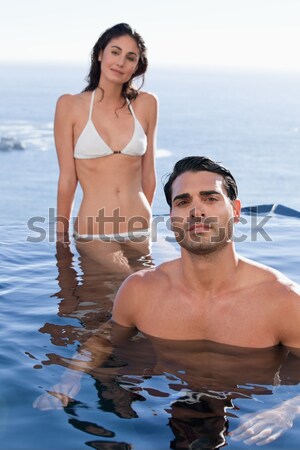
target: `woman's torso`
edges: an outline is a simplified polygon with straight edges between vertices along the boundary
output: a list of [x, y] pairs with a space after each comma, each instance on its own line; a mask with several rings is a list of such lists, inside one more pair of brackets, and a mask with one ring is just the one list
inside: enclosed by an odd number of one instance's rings
[[83, 192], [83, 197], [74, 229], [80, 234], [118, 234], [137, 229], [148, 229], [151, 216], [151, 209], [142, 189], [142, 156], [146, 149], [146, 136], [144, 131], [147, 127], [145, 115], [137, 98], [136, 102], [138, 118], [134, 109], [126, 104], [118, 110], [112, 110], [105, 114], [99, 99], [100, 92], [96, 92], [95, 99], [93, 94], [89, 92], [77, 95], [73, 132], [74, 153], [77, 176]]

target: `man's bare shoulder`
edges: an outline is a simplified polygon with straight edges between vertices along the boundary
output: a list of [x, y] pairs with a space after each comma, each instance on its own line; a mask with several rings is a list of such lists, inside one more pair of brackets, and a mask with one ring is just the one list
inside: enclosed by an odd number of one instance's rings
[[171, 283], [171, 279], [174, 278], [174, 274], [172, 278], [172, 275], [178, 267], [180, 259], [176, 259], [171, 261], [165, 262], [156, 267], [149, 269], [141, 270], [131, 275], [126, 279], [122, 285], [122, 288], [129, 290], [138, 290], [138, 292], [145, 291], [149, 292], [149, 287], [151, 291], [156, 290], [161, 286]]
[[240, 262], [242, 266], [242, 272], [244, 277], [247, 281], [247, 283], [251, 284], [258, 290], [265, 291], [265, 294], [272, 295], [274, 299], [276, 298], [283, 299], [288, 297], [293, 298], [300, 298], [300, 286], [281, 272], [275, 269], [257, 262], [244, 258], [240, 258]]
[[300, 286], [279, 271], [269, 267], [258, 264], [249, 263], [250, 271], [250, 278], [254, 279], [254, 287], [251, 292], [259, 301], [260, 315], [265, 315], [268, 319], [268, 327], [274, 336], [274, 341], [295, 349], [300, 349]]
[[122, 284], [116, 296], [116, 301], [124, 301], [125, 298], [127, 302], [135, 303], [135, 301], [140, 302], [141, 297], [144, 299], [154, 297], [152, 296], [162, 294], [166, 289], [170, 289], [172, 287], [174, 279], [174, 274], [176, 271], [180, 260], [178, 259], [163, 263], [154, 268], [141, 270], [129, 276]]
[[157, 298], [157, 296], [161, 296], [172, 286], [171, 274], [178, 264], [178, 260], [174, 260], [162, 264], [156, 268], [141, 270], [129, 276], [122, 284], [116, 296], [114, 303], [112, 315], [112, 320], [120, 325], [127, 327], [136, 327], [140, 316], [144, 314], [146, 306], [152, 303], [153, 298]]

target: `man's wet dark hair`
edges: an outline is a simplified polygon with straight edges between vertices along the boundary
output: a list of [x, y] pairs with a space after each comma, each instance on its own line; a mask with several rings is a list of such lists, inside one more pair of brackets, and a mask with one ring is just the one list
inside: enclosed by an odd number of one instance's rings
[[173, 168], [173, 172], [169, 175], [167, 180], [164, 186], [164, 191], [167, 202], [171, 209], [172, 205], [172, 187], [173, 183], [177, 177], [186, 172], [196, 172], [205, 171], [214, 173], [218, 174], [222, 176], [224, 180], [224, 186], [228, 195], [229, 199], [234, 200], [238, 197], [238, 190], [236, 182], [230, 171], [223, 166], [216, 162], [215, 162], [208, 158], [203, 156], [190, 156], [182, 159], [177, 162]]

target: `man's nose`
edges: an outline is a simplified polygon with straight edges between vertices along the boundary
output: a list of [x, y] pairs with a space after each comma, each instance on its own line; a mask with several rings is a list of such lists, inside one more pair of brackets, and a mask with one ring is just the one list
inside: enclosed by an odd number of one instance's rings
[[201, 217], [205, 217], [205, 209], [204, 209], [202, 204], [200, 203], [195, 203], [190, 211], [190, 215], [192, 218]]

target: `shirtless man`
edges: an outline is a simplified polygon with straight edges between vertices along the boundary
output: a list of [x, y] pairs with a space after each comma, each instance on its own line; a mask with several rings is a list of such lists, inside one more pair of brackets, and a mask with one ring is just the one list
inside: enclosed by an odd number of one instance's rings
[[[113, 343], [134, 334], [139, 330], [154, 340], [158, 338], [168, 342], [196, 341], [213, 342], [243, 348], [266, 349], [283, 344], [300, 357], [300, 314], [299, 287], [277, 271], [239, 256], [235, 251], [232, 240], [234, 223], [239, 222], [241, 206], [237, 197], [237, 187], [234, 178], [227, 169], [205, 157], [187, 157], [177, 163], [165, 186], [166, 198], [171, 210], [172, 226], [181, 249], [181, 255], [179, 259], [161, 264], [157, 268], [139, 271], [128, 277], [119, 290], [114, 303], [112, 318], [113, 327], [112, 331]], [[272, 442], [293, 425], [293, 419], [300, 414], [300, 396], [296, 396], [271, 409], [244, 416], [244, 422], [230, 433], [232, 438], [250, 444], [264, 445]], [[95, 335], [75, 357], [76, 364], [68, 374], [52, 390], [36, 399], [34, 406], [44, 410], [66, 406], [80, 389], [80, 373], [100, 365], [112, 349], [102, 330], [99, 340]], [[201, 379], [201, 367], [203, 362], [213, 361], [214, 365], [209, 367], [212, 374], [219, 360], [212, 354], [213, 360], [201, 360], [198, 375]]]
[[[239, 222], [241, 205], [238, 199], [236, 182], [228, 170], [205, 157], [188, 157], [177, 162], [165, 186], [165, 193], [170, 209], [173, 230], [181, 247], [181, 257], [150, 270], [140, 271], [129, 277], [122, 285], [115, 300], [112, 318], [113, 322], [133, 330], [137, 329], [150, 337], [174, 340], [203, 340], [242, 347], [265, 348], [283, 344], [300, 357], [300, 287], [277, 271], [237, 255], [232, 239], [234, 223]], [[241, 440], [250, 445], [264, 445], [272, 442], [293, 425], [294, 418], [300, 415], [300, 396], [296, 396], [273, 408], [256, 413], [244, 415], [241, 425], [230, 433], [233, 440]]]
[[299, 287], [277, 271], [237, 255], [232, 239], [233, 224], [239, 221], [241, 208], [240, 202], [237, 198], [237, 188], [235, 180], [228, 170], [207, 158], [198, 156], [185, 158], [177, 162], [164, 188], [167, 201], [170, 207], [172, 226], [181, 249], [181, 258], [164, 263], [153, 269], [140, 271], [127, 278], [118, 292], [114, 305], [112, 318], [114, 322], [125, 327], [135, 328], [148, 335], [165, 339], [188, 340], [208, 340], [220, 343], [243, 347], [262, 348], [283, 344], [290, 347], [300, 348], [300, 295]]

